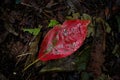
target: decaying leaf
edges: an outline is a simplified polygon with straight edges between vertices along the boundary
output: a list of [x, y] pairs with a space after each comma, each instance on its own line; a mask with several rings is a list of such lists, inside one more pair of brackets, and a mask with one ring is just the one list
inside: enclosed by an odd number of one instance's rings
[[90, 74], [86, 72], [82, 72], [81, 76], [81, 80], [89, 80], [90, 78], [88, 77], [92, 76]]
[[105, 22], [106, 30], [107, 33], [110, 33], [111, 29], [111, 28], [107, 22]]
[[116, 44], [112, 52], [115, 56], [119, 57], [120, 55], [120, 48], [119, 44]]
[[92, 16], [89, 15], [84, 13], [81, 17], [82, 20], [90, 20], [91, 22], [88, 27], [88, 30], [87, 37], [93, 36], [95, 31], [94, 32], [95, 27], [94, 29], [95, 25], [92, 20]]
[[82, 71], [86, 70], [87, 65], [90, 57], [91, 47], [87, 47], [83, 50], [81, 50], [83, 51], [79, 53], [82, 55], [77, 56], [76, 61], [75, 60], [77, 70]]
[[82, 21], [83, 20], [92, 20], [92, 17], [89, 15], [85, 13], [81, 16]]
[[74, 53], [77, 55], [66, 58], [61, 59], [52, 61], [47, 63], [47, 65], [39, 71], [41, 72], [45, 72], [54, 71], [71, 71], [75, 70], [76, 72], [76, 70], [81, 72], [82, 71], [86, 70], [86, 69], [90, 56], [91, 47], [88, 47], [86, 48], [80, 52], [78, 51]]
[[118, 29], [120, 33], [120, 16], [119, 15], [117, 16], [116, 17], [118, 25]]
[[100, 18], [96, 18], [96, 29], [94, 37], [93, 43], [92, 47], [93, 46], [91, 53], [91, 57], [90, 62], [88, 67], [88, 71], [91, 71], [94, 75], [94, 77], [96, 77], [100, 76], [102, 72], [101, 69], [103, 65], [104, 61], [104, 54], [103, 54], [105, 50], [105, 37], [106, 33], [105, 30], [105, 26], [103, 26], [104, 23], [102, 19]]
[[69, 20], [73, 20], [71, 19], [75, 20], [73, 19], [79, 19], [80, 15], [79, 13], [73, 13], [72, 16], [67, 16], [65, 17]]

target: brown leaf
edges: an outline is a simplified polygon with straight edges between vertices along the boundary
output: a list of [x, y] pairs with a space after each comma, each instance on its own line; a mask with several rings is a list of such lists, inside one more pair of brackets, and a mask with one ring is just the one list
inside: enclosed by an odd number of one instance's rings
[[97, 28], [95, 32], [93, 43], [92, 46], [94, 47], [92, 49], [90, 62], [88, 67], [88, 71], [92, 72], [94, 75], [94, 77], [96, 77], [100, 76], [102, 72], [101, 69], [103, 65], [104, 61], [104, 56], [103, 52], [105, 51], [105, 28], [104, 30], [105, 26], [103, 26], [103, 22], [104, 23], [102, 19], [101, 18], [97, 18], [99, 19], [96, 19], [96, 24]]

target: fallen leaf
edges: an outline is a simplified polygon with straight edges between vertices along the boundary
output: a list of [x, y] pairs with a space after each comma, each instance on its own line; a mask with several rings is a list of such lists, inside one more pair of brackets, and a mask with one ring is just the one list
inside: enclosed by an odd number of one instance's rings
[[50, 22], [48, 26], [48, 27], [52, 27], [58, 24], [59, 24], [59, 22], [55, 20], [50, 20]]
[[80, 20], [76, 19], [78, 20], [69, 20], [64, 22], [62, 26], [61, 24], [61, 28], [60, 26], [56, 26], [48, 32], [43, 40], [41, 45], [40, 47], [39, 56], [38, 56], [41, 61], [46, 61], [54, 59], [57, 59], [69, 56], [70, 55], [76, 51], [83, 43], [86, 37], [87, 33], [87, 25], [91, 22], [88, 20]]
[[27, 28], [25, 29], [24, 27], [23, 31], [26, 32], [28, 32], [34, 35], [34, 36], [38, 35], [39, 31], [40, 33], [41, 28], [28, 29]]

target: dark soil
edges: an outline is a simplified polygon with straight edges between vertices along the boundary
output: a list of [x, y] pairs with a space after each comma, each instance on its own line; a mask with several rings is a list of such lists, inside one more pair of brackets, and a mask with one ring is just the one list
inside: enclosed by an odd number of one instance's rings
[[[120, 22], [120, 0], [6, 0], [2, 1], [0, 0], [0, 14], [1, 12], [0, 19], [0, 80], [94, 80], [120, 80]], [[39, 47], [46, 33], [51, 29], [48, 25], [50, 20], [55, 20], [61, 23], [61, 24], [65, 21], [67, 16], [73, 16], [71, 15], [75, 13], [79, 13], [81, 17], [84, 13], [88, 14], [92, 17], [99, 17], [109, 24], [111, 31], [107, 33], [106, 31], [102, 31], [104, 27], [103, 23], [105, 23], [103, 21], [97, 22], [97, 20], [95, 19], [92, 20], [94, 24], [94, 21], [96, 21], [95, 23], [98, 24], [96, 27], [97, 27], [101, 24], [101, 28], [95, 28], [96, 32], [95, 31], [96, 35], [87, 37], [87, 38], [83, 46], [78, 50], [82, 52], [83, 49], [88, 45], [92, 45], [91, 52], [90, 61], [88, 58], [88, 62], [86, 70], [81, 71], [77, 70], [73, 71], [54, 71], [41, 73], [39, 72], [43, 67], [47, 65], [48, 64], [38, 65], [34, 65], [30, 67], [27, 71], [23, 72], [23, 69], [27, 63], [27, 65], [34, 61], [36, 57], [37, 59], [38, 52], [40, 48]], [[29, 42], [30, 43], [35, 40], [34, 35], [23, 31], [23, 28], [39, 28], [40, 24], [42, 27], [37, 39], [37, 46], [33, 47], [29, 46]], [[37, 53], [34, 55], [33, 61], [31, 57], [32, 56], [27, 55], [23, 57], [18, 58], [19, 55], [29, 52], [29, 51], [33, 51], [33, 53]], [[95, 36], [99, 34], [99, 37]], [[36, 48], [34, 52], [33, 48]], [[83, 75], [85, 73], [88, 75]], [[89, 77], [87, 78], [85, 79], [85, 77]], [[84, 78], [82, 77], [85, 76]]]

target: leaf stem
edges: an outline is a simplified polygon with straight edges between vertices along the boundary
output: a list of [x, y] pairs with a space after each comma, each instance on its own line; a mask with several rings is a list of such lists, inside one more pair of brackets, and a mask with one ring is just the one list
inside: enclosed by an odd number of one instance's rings
[[36, 60], [27, 66], [23, 69], [23, 73], [25, 71], [30, 67], [39, 61], [39, 59], [36, 59]]

